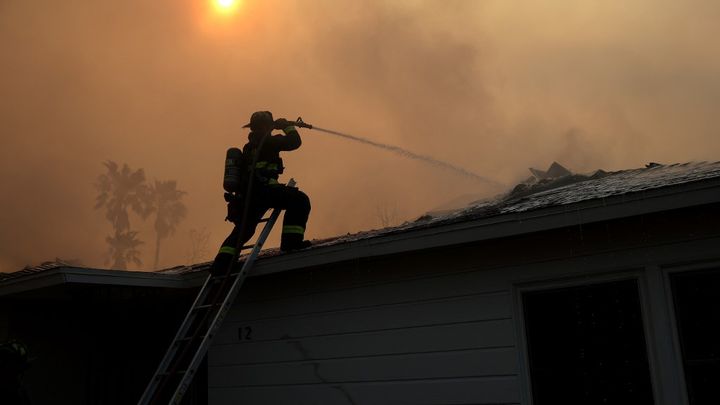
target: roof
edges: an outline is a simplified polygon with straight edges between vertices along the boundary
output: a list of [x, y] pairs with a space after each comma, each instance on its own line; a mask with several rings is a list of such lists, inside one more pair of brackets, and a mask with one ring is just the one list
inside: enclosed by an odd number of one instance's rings
[[507, 194], [490, 200], [477, 201], [462, 209], [443, 215], [426, 215], [413, 222], [394, 227], [357, 233], [315, 242], [311, 248], [289, 255], [279, 255], [275, 252], [267, 252], [265, 256], [278, 256], [268, 260], [259, 260], [252, 273], [258, 275], [343, 261], [467, 243], [623, 217], [711, 203], [720, 201], [720, 162], [691, 162], [679, 164], [663, 165], [652, 162], [643, 168], [610, 172], [600, 170], [588, 175], [575, 174], [554, 178], [522, 183]]
[[[720, 201], [720, 162], [693, 162], [679, 164], [663, 165], [652, 163], [643, 168], [613, 172], [597, 171], [588, 175], [571, 174], [555, 163], [547, 172], [533, 169], [534, 178], [520, 184], [508, 193], [489, 200], [476, 201], [461, 209], [447, 213], [425, 215], [415, 221], [389, 228], [361, 232], [323, 240], [316, 240], [312, 247], [292, 254], [281, 254], [273, 249], [264, 251], [250, 275], [259, 275], [350, 260], [473, 242], [585, 223], [711, 203]], [[34, 268], [25, 268], [19, 272], [0, 275], [0, 296], [9, 284], [53, 272], [67, 275], [81, 273], [101, 278], [114, 275], [114, 282], [135, 283], [153, 283], [157, 285], [178, 286], [196, 285], [198, 277], [189, 285], [178, 280], [206, 271], [210, 263], [181, 266], [150, 273], [78, 268], [58, 263], [47, 263]], [[560, 173], [560, 177], [552, 177], [551, 173]]]
[[68, 266], [68, 264], [60, 261], [53, 261], [51, 262], [44, 262], [37, 266], [27, 266], [19, 271], [8, 273], [0, 273], [0, 283], [11, 279], [23, 277], [60, 267]]

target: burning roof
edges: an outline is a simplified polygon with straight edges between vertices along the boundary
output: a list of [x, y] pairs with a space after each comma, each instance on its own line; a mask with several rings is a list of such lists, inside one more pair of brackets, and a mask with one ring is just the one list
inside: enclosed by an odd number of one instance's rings
[[330, 239], [324, 242], [329, 244], [335, 241], [377, 236], [383, 234], [401, 232], [420, 227], [436, 226], [512, 213], [524, 212], [554, 206], [561, 206], [589, 200], [599, 199], [716, 178], [720, 178], [720, 162], [694, 162], [665, 165], [651, 162], [642, 168], [609, 172], [597, 170], [589, 174], [574, 174], [555, 161], [546, 172], [531, 168], [532, 177], [517, 185], [506, 194], [490, 199], [473, 201], [464, 207], [450, 211], [432, 211], [414, 221], [395, 227], [349, 235], [345, 237]]

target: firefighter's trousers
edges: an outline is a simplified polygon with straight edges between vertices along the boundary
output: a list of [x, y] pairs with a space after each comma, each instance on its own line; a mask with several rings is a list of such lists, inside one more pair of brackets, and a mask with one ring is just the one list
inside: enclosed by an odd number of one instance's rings
[[268, 209], [277, 208], [286, 210], [284, 214], [280, 248], [284, 251], [296, 249], [302, 246], [303, 242], [305, 229], [311, 207], [308, 196], [299, 189], [280, 184], [275, 185], [263, 185], [257, 188], [251, 197], [250, 205], [248, 206], [245, 224], [241, 224], [244, 208], [242, 202], [230, 202], [228, 206], [228, 218], [236, 225], [223, 243], [211, 268], [212, 272], [222, 272], [226, 270], [232, 257], [237, 253], [236, 249], [244, 245], [251, 239], [260, 220]]

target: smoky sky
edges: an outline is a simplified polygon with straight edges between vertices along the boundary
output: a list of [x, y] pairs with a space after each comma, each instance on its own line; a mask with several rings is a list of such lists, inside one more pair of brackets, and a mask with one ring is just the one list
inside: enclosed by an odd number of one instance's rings
[[[225, 149], [243, 144], [248, 133], [241, 128], [253, 111], [269, 109], [278, 117], [301, 117], [309, 123], [391, 144], [453, 163], [509, 187], [528, 176], [527, 167], [545, 168], [555, 159], [577, 172], [634, 168], [651, 161], [667, 163], [719, 159], [720, 56], [714, 43], [720, 35], [720, 4], [714, 1], [637, 0], [632, 2], [557, 0], [538, 2], [506, 0], [367, 0], [244, 0], [235, 16], [219, 16], [203, 0], [51, 1], [0, 0], [0, 185], [0, 272], [57, 258], [76, 259], [88, 266], [104, 267], [105, 237], [112, 231], [102, 212], [94, 210], [94, 182], [108, 159], [146, 170], [148, 180], [175, 180], [186, 193], [188, 216], [162, 249], [161, 263], [164, 267], [188, 263], [191, 229], [210, 232], [207, 261], [232, 227], [226, 222], [221, 180]], [[503, 191], [428, 165], [317, 132], [302, 130], [303, 147], [285, 155], [285, 180], [294, 177], [313, 204], [307, 237], [320, 238], [379, 227], [388, 221], [400, 224], [466, 194], [490, 197]], [[154, 238], [151, 222], [131, 217], [132, 227], [140, 232], [145, 270], [151, 262]]]

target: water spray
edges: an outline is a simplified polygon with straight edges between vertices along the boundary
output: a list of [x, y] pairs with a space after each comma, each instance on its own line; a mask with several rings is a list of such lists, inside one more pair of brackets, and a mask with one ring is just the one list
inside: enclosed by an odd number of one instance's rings
[[377, 142], [361, 137], [340, 132], [311, 125], [305, 122], [299, 117], [293, 124], [298, 127], [310, 129], [333, 135], [389, 151], [404, 157], [422, 161], [467, 177], [489, 184], [496, 186], [501, 186], [501, 184], [495, 181], [482, 176], [450, 163], [436, 159], [432, 157], [415, 153], [400, 147]]

